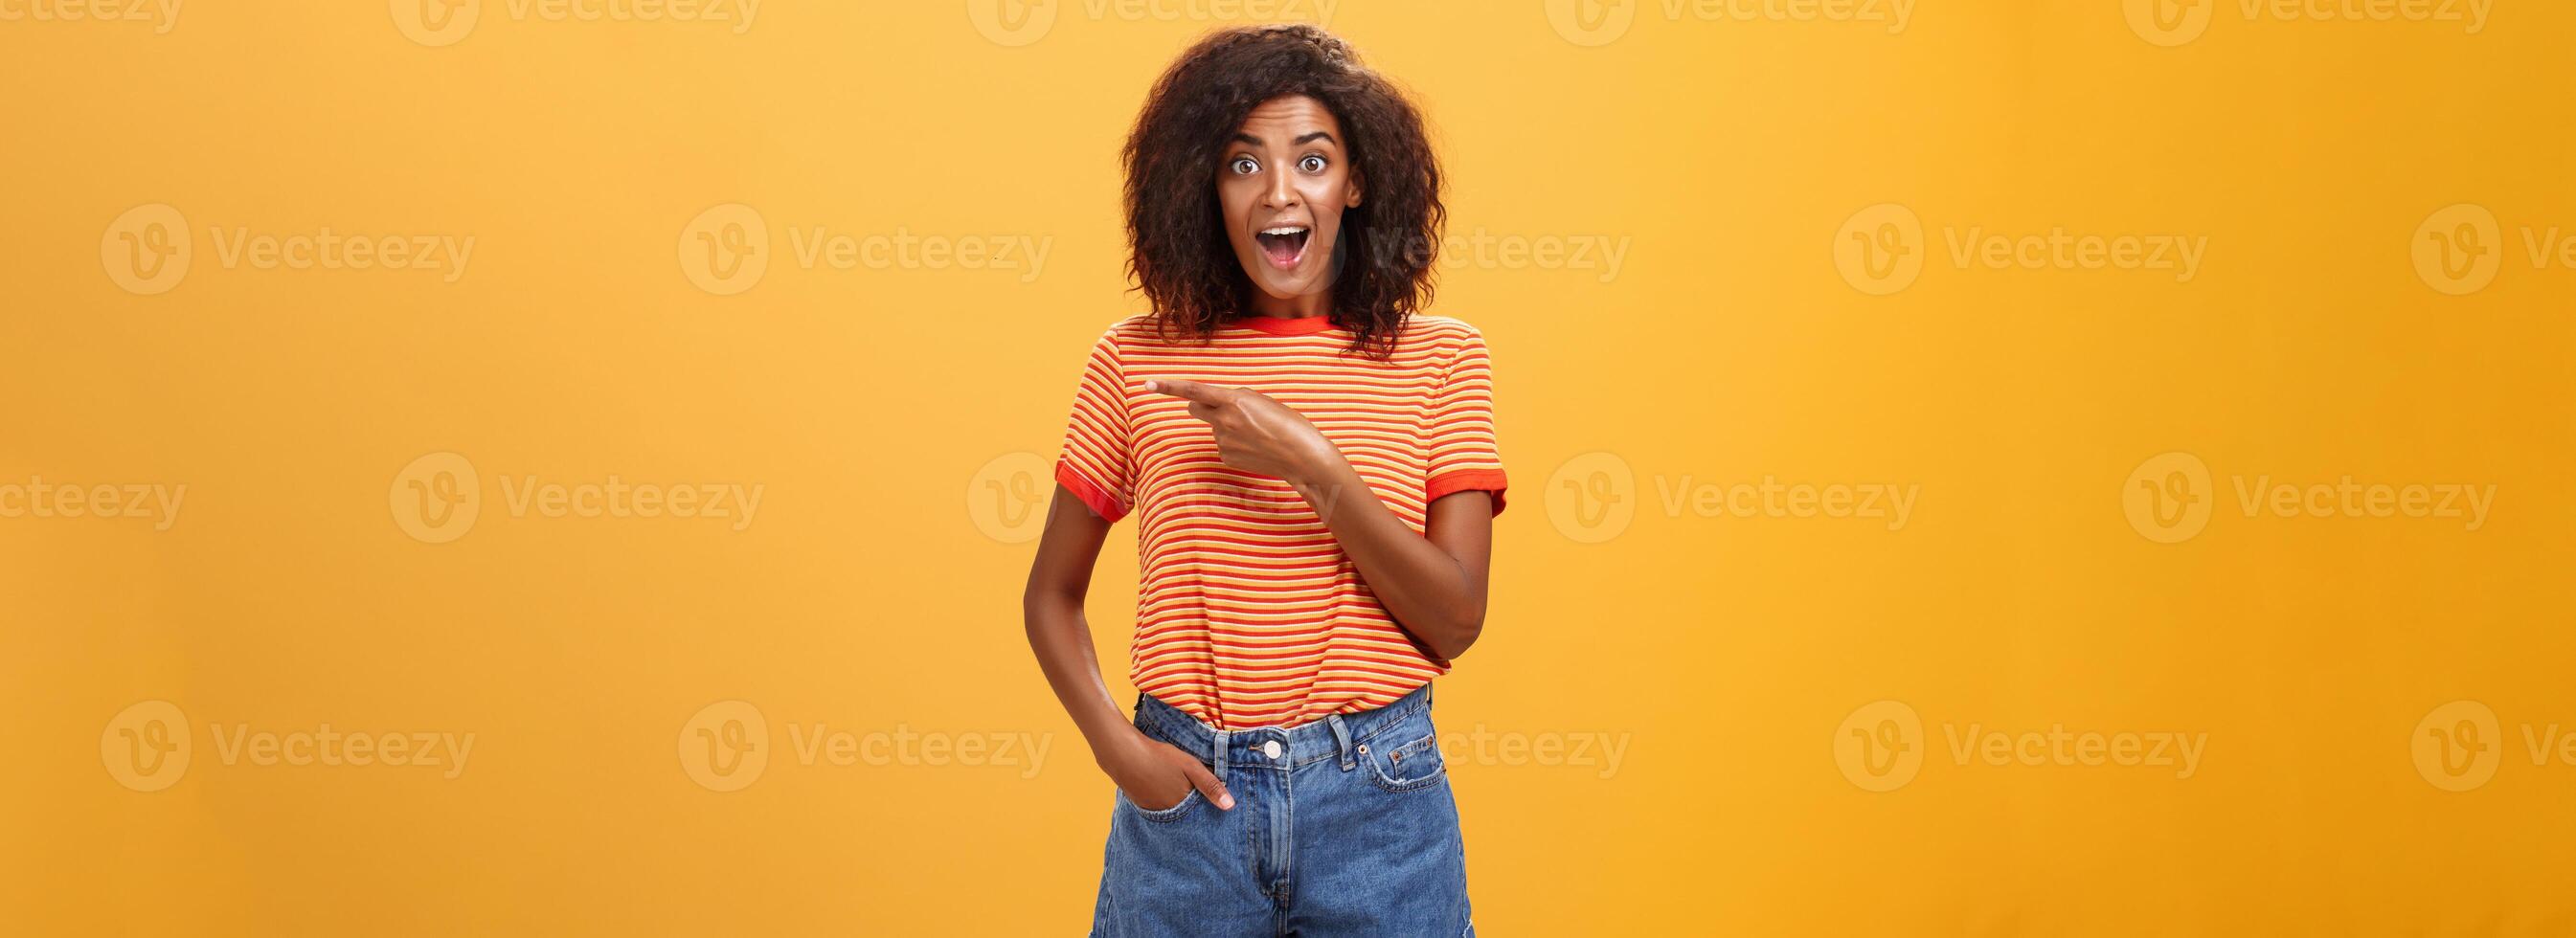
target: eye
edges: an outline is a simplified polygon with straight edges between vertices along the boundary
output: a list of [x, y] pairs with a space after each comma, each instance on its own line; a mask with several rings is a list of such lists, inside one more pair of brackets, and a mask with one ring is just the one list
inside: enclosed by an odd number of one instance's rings
[[1327, 165], [1325, 160], [1319, 155], [1310, 154], [1301, 159], [1298, 164], [1301, 170], [1308, 173], [1321, 173]]
[[1239, 156], [1229, 163], [1229, 170], [1238, 175], [1248, 175], [1258, 172], [1260, 168], [1258, 162], [1247, 156]]

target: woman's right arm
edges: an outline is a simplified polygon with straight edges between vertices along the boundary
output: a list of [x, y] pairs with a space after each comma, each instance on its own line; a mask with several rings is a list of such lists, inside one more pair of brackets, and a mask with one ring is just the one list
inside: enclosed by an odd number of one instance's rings
[[1138, 805], [1155, 811], [1177, 805], [1193, 787], [1221, 810], [1234, 806], [1222, 783], [1195, 757], [1138, 730], [1113, 700], [1102, 678], [1083, 608], [1095, 563], [1111, 524], [1059, 483], [1054, 493], [1024, 596], [1025, 627], [1032, 648], [1056, 696], [1079, 728], [1101, 769]]

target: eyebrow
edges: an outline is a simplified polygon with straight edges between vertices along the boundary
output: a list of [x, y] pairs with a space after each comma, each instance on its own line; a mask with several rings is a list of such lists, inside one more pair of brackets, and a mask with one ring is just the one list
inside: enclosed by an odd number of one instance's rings
[[[1302, 145], [1319, 139], [1339, 143], [1329, 132], [1319, 130], [1300, 135], [1292, 140], [1292, 145]], [[1259, 147], [1264, 146], [1264, 141], [1244, 133], [1238, 133], [1233, 136], [1234, 141], [1250, 146]]]

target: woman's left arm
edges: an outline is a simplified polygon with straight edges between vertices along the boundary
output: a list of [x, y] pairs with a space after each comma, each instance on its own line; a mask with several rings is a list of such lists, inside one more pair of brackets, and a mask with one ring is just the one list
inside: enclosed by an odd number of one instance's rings
[[1227, 466], [1278, 478], [1290, 484], [1314, 508], [1379, 601], [1430, 656], [1443, 663], [1464, 653], [1480, 635], [1486, 609], [1493, 509], [1490, 493], [1470, 489], [1445, 496], [1428, 505], [1425, 531], [1419, 535], [1387, 508], [1337, 448], [1295, 410], [1255, 391], [1181, 380], [1147, 381], [1145, 390], [1188, 399], [1190, 413], [1213, 427], [1220, 456]]

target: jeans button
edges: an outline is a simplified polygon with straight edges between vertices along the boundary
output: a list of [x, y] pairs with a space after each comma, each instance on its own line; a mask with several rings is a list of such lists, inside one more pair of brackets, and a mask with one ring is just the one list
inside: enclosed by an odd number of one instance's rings
[[1276, 739], [1264, 742], [1263, 749], [1265, 755], [1274, 760], [1282, 758], [1283, 748]]

